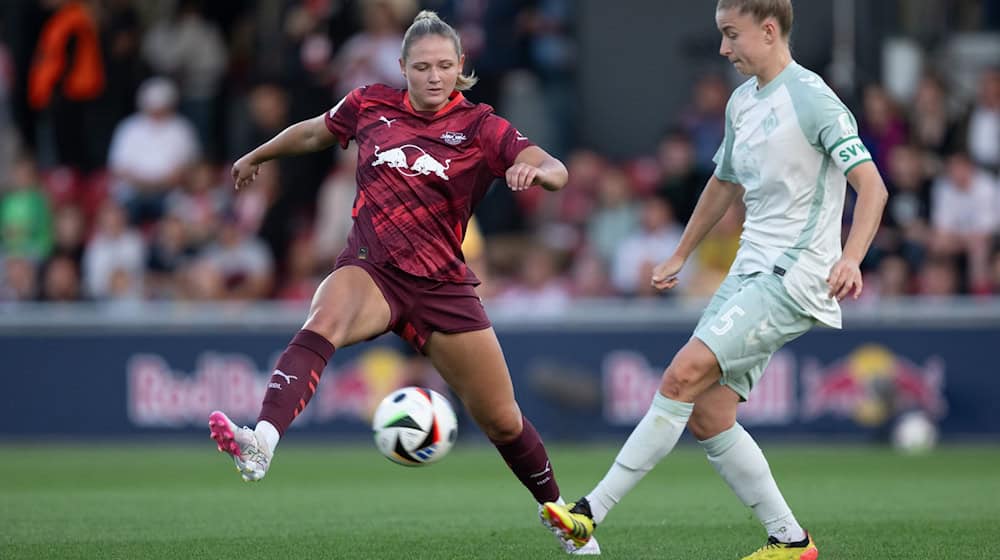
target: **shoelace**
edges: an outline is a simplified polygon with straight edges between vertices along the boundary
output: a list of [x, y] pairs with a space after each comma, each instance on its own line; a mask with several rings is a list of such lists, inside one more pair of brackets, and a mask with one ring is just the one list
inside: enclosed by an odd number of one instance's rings
[[767, 543], [762, 547], [757, 552], [768, 550], [781, 548], [782, 543], [772, 536], [769, 536]]
[[241, 458], [246, 463], [252, 462], [262, 466], [269, 462], [269, 459], [260, 445], [255, 435], [251, 434], [249, 438], [251, 440], [245, 445], [241, 446]]

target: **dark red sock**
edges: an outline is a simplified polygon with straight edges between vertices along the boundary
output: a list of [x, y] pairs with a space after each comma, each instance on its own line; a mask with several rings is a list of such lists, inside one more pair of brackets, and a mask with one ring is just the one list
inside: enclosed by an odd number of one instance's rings
[[551, 502], [556, 501], [561, 495], [543, 443], [539, 435], [527, 418], [523, 418], [523, 429], [520, 435], [510, 442], [500, 443], [493, 440], [493, 443], [510, 468], [522, 483], [532, 494], [538, 503]]
[[279, 358], [274, 370], [270, 376], [258, 421], [265, 420], [274, 425], [281, 436], [297, 415], [301, 413], [315, 392], [321, 375], [335, 348], [326, 338], [312, 331], [303, 329], [296, 334]]

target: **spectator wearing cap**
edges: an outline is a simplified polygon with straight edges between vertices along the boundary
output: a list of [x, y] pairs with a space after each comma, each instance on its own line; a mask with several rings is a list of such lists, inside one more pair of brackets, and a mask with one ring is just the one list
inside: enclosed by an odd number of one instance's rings
[[156, 77], [143, 82], [136, 97], [139, 111], [120, 123], [113, 134], [109, 157], [109, 166], [114, 178], [112, 191], [117, 200], [126, 207], [131, 222], [142, 224], [157, 220], [163, 215], [166, 197], [169, 192], [181, 184], [188, 170], [198, 159], [200, 148], [193, 125], [175, 111], [178, 96], [177, 89], [169, 79]]
[[179, 106], [181, 112], [190, 119], [196, 129], [200, 141], [207, 149], [211, 149], [217, 118], [217, 98], [223, 86], [228, 56], [224, 37], [218, 26], [204, 17], [202, 0], [180, 0], [175, 8], [174, 17], [163, 19], [154, 24], [144, 38], [142, 45], [142, 55], [156, 73], [169, 76], [178, 82], [180, 97]]

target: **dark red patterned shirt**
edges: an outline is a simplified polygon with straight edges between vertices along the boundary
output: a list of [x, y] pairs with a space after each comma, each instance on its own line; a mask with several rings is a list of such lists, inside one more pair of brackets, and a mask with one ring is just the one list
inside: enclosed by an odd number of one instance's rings
[[354, 138], [358, 146], [357, 194], [355, 202], [353, 235], [357, 244], [365, 248], [367, 260], [390, 264], [412, 275], [449, 282], [478, 284], [479, 280], [465, 264], [461, 246], [467, 224], [475, 207], [483, 198], [495, 178], [502, 177], [522, 150], [533, 145], [506, 120], [494, 114], [491, 106], [469, 102], [456, 91], [447, 105], [435, 113], [414, 111], [405, 91], [377, 84], [354, 90], [327, 113], [326, 125], [344, 147]]

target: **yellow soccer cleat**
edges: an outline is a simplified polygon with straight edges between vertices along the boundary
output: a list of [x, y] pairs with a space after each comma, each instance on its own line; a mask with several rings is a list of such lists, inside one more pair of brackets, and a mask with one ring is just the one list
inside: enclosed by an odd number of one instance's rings
[[587, 512], [589, 506], [584, 500], [579, 504], [571, 503], [563, 505], [552, 502], [544, 503], [541, 514], [545, 523], [560, 532], [563, 538], [570, 540], [578, 547], [582, 547], [590, 541], [596, 526]]
[[806, 531], [806, 537], [801, 541], [790, 543], [782, 543], [772, 536], [769, 537], [767, 543], [762, 547], [753, 553], [743, 558], [742, 560], [816, 560], [818, 557], [818, 550], [810, 535]]

